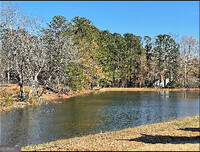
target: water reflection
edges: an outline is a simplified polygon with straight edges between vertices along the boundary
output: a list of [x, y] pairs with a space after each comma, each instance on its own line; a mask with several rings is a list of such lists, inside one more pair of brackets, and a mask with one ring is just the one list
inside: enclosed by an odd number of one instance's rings
[[31, 108], [18, 110], [0, 115], [1, 122], [1, 144], [10, 146], [19, 145], [23, 145], [37, 144], [52, 141], [57, 139], [68, 138], [90, 134], [115, 130], [142, 125], [153, 123], [166, 121], [178, 118], [189, 116], [199, 115], [199, 93], [193, 92], [106, 92], [98, 94], [93, 94], [71, 98], [66, 101], [64, 101], [60, 104], [51, 104], [39, 106]]

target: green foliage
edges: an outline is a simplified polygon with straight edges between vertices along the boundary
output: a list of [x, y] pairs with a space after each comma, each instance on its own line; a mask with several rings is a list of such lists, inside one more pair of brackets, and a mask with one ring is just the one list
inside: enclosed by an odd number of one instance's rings
[[29, 95], [27, 93], [25, 96], [25, 102], [28, 102], [29, 100]]
[[161, 79], [162, 77], [166, 78], [170, 78], [171, 81], [176, 81], [178, 76], [178, 72], [177, 71], [179, 67], [179, 57], [180, 53], [179, 50], [179, 46], [175, 40], [169, 35], [163, 34], [165, 35], [159, 35], [156, 37], [155, 44], [155, 53], [154, 53], [156, 64], [157, 62], [158, 76], [159, 74]]
[[13, 104], [13, 98], [11, 96], [7, 96], [4, 101], [1, 102], [1, 106], [4, 107], [9, 106]]

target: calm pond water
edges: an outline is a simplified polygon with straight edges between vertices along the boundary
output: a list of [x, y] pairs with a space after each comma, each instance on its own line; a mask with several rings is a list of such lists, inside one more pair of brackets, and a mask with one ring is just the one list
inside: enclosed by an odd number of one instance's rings
[[38, 144], [59, 139], [69, 138], [91, 134], [116, 130], [147, 124], [167, 121], [188, 116], [199, 115], [199, 93], [193, 92], [101, 92], [103, 93], [85, 95], [71, 98], [56, 104], [50, 104], [29, 108], [17, 110], [10, 112], [4, 113], [0, 115], [1, 136], [0, 145], [6, 145], [10, 146], [19, 145], [23, 146], [27, 145]]

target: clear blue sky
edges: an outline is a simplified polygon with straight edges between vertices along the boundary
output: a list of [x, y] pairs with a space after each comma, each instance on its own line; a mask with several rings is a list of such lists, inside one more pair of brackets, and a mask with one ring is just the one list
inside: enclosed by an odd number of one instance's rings
[[133, 1], [82, 1], [18, 1], [17, 4], [27, 13], [34, 16], [35, 15], [41, 16], [45, 22], [49, 22], [53, 16], [58, 15], [62, 15], [66, 17], [69, 21], [76, 16], [85, 17], [90, 20], [91, 20], [94, 25], [101, 30], [108, 30], [112, 33], [118, 33], [122, 34], [127, 33], [131, 33], [142, 36], [148, 35], [153, 37], [159, 34], [177, 33], [180, 37], [184, 35], [191, 35], [198, 39], [199, 39], [199, 1], [151, 1], [147, 2]]

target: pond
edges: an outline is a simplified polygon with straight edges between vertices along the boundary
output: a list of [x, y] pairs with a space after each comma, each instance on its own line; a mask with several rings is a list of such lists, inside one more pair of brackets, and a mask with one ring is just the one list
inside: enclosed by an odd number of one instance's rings
[[0, 125], [1, 129], [0, 136], [1, 137], [0, 144], [10, 146], [18, 145], [23, 146], [35, 144], [39, 144], [60, 139], [72, 138], [74, 137], [103, 132], [118, 130], [130, 127], [168, 121], [189, 116], [199, 115], [199, 92], [163, 92], [104, 92], [96, 94], [83, 95], [64, 100], [59, 103], [49, 104], [38, 106], [30, 108], [20, 109], [10, 112], [2, 113], [0, 116]]

